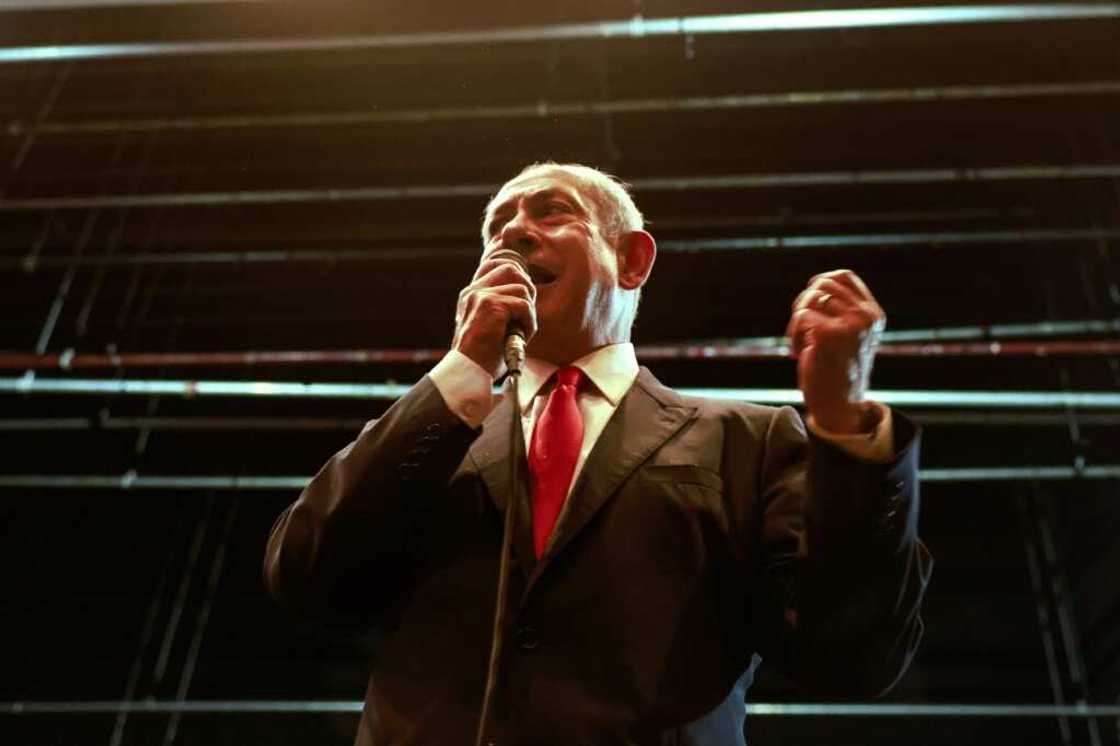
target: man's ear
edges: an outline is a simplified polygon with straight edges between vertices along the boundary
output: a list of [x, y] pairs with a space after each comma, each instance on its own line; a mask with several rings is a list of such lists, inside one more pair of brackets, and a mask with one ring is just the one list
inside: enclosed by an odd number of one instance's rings
[[644, 230], [636, 230], [623, 234], [620, 238], [617, 252], [619, 285], [624, 289], [633, 290], [640, 288], [646, 281], [650, 274], [657, 254], [656, 243], [652, 235]]

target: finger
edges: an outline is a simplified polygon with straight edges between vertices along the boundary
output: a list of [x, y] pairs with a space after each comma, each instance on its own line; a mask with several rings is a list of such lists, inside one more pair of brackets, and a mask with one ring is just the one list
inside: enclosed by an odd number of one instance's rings
[[819, 281], [816, 286], [819, 291], [818, 298], [811, 307], [815, 309], [835, 314], [859, 304], [862, 300], [851, 287], [831, 278], [827, 278]]
[[829, 279], [844, 285], [854, 292], [861, 300], [869, 300], [874, 301], [874, 297], [868, 287], [858, 275], [853, 271], [849, 269], [840, 269], [824, 273], [813, 278]]
[[531, 285], [527, 285], [520, 283], [510, 283], [501, 285], [482, 288], [479, 292], [492, 294], [502, 297], [520, 298], [524, 300], [535, 301], [536, 289]]
[[524, 333], [526, 340], [531, 339], [536, 332], [537, 325], [535, 304], [529, 300], [518, 298], [507, 298], [507, 306], [510, 316], [510, 324], [518, 326]]
[[809, 308], [834, 313], [838, 313], [846, 308], [859, 303], [858, 299], [850, 288], [830, 279], [816, 279], [795, 298], [792, 311], [796, 311]]
[[478, 285], [467, 286], [460, 294], [459, 305], [462, 309], [464, 318], [480, 307], [487, 307], [491, 316], [501, 315], [504, 321], [507, 314], [503, 310], [506, 300], [520, 300], [535, 304], [536, 296], [535, 288], [516, 283], [490, 287]]
[[479, 278], [500, 268], [510, 268], [524, 272], [520, 264], [509, 259], [497, 258], [484, 258], [477, 267], [474, 275], [475, 279]]
[[787, 327], [786, 334], [790, 341], [791, 351], [795, 357], [800, 355], [805, 345], [806, 334], [814, 328], [832, 322], [832, 317], [812, 309], [804, 308], [794, 312]]
[[477, 283], [487, 286], [516, 282], [527, 285], [532, 286], [531, 276], [519, 265], [509, 260], [486, 260], [479, 265], [472, 279], [472, 284]]

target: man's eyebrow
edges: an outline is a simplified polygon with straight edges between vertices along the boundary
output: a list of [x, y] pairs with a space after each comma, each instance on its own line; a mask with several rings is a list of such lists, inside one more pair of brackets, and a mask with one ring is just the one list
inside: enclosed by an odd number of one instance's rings
[[546, 187], [530, 192], [512, 196], [492, 208], [487, 215], [484, 223], [488, 234], [492, 233], [495, 224], [500, 218], [504, 218], [516, 203], [522, 199], [537, 202], [558, 197], [579, 208], [581, 212], [586, 212], [586, 208], [574, 194], [560, 187]]

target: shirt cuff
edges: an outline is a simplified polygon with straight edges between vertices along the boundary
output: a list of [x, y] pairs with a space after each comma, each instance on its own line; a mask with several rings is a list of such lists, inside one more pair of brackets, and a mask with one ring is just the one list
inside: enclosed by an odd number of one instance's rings
[[844, 434], [831, 432], [819, 427], [810, 415], [807, 420], [807, 425], [810, 431], [819, 438], [839, 448], [855, 458], [871, 462], [886, 463], [894, 457], [893, 428], [892, 412], [890, 408], [878, 402], [867, 402], [877, 412], [878, 422], [871, 431], [866, 433]]
[[483, 368], [467, 356], [456, 350], [450, 350], [429, 373], [429, 377], [451, 411], [472, 428], [477, 429], [495, 406], [490, 374]]

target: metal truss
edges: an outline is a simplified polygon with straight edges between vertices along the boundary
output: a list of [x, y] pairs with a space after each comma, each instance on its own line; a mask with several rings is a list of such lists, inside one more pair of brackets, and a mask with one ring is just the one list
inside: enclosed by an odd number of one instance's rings
[[9, 122], [1, 135], [18, 136], [34, 131], [37, 135], [70, 134], [110, 134], [124, 132], [182, 132], [187, 131], [256, 128], [342, 126], [476, 120], [542, 119], [560, 116], [590, 116], [678, 111], [703, 111], [863, 104], [906, 103], [1048, 97], [1120, 95], [1120, 80], [992, 85], [927, 86], [899, 88], [805, 91], [669, 98], [569, 101], [542, 100], [520, 104], [470, 106], [388, 110], [376, 109], [349, 111], [296, 112], [284, 114], [232, 115], [85, 120], [79, 121]]
[[[752, 716], [803, 717], [808, 716], [1002, 718], [1010, 717], [1049, 718], [1055, 717], [1096, 718], [1120, 716], [1120, 705], [1075, 705], [1065, 706], [1021, 704], [906, 704], [746, 703], [746, 713]], [[134, 713], [164, 714], [171, 713], [195, 714], [314, 713], [361, 713], [363, 705], [362, 701], [298, 700], [189, 700], [178, 701], [139, 700], [135, 701], [54, 701], [0, 702], [0, 714], [19, 715]]]
[[[222, 352], [75, 354], [72, 350], [58, 354], [0, 354], [0, 369], [44, 370], [117, 369], [144, 367], [238, 367], [262, 365], [323, 365], [387, 363], [423, 364], [437, 362], [447, 350], [433, 349], [380, 349]], [[975, 342], [934, 342], [882, 345], [876, 354], [886, 357], [940, 358], [945, 357], [1010, 357], [1107, 356], [1120, 355], [1120, 340], [1054, 340], [1050, 341], [1008, 342], [993, 341]], [[636, 351], [639, 358], [645, 361], [688, 360], [736, 360], [789, 359], [793, 357], [787, 342], [783, 340], [772, 344], [717, 343], [705, 342], [639, 346]]]
[[[636, 191], [691, 191], [699, 189], [761, 189], [830, 186], [836, 187], [903, 184], [967, 183], [998, 181], [1091, 179], [1120, 179], [1120, 163], [1106, 164], [1034, 165], [999, 167], [739, 174], [687, 177], [668, 177], [635, 179], [630, 183]], [[332, 188], [131, 194], [0, 199], [0, 212], [18, 212], [107, 208], [201, 207], [236, 205], [284, 204], [384, 201], [441, 198], [488, 198], [502, 186], [495, 182], [445, 185], [346, 187]], [[989, 234], [1001, 241], [1015, 240], [1014, 235], [1075, 234], [1070, 240], [1100, 239], [1102, 229], [1060, 229], [1056, 230], [976, 232], [981, 235]], [[752, 238], [750, 248], [762, 248], [774, 242], [789, 246], [788, 239]], [[918, 242], [952, 241], [953, 234], [932, 234]], [[824, 242], [830, 237], [810, 236], [804, 240]], [[855, 243], [850, 235], [833, 238]], [[1109, 231], [1103, 231], [1105, 238], [1116, 237]], [[827, 243], [810, 243], [809, 245], [836, 245]]]
[[[187, 397], [219, 396], [224, 397], [338, 398], [395, 400], [411, 391], [412, 385], [393, 383], [310, 383], [286, 381], [226, 381], [212, 380], [39, 378], [29, 374], [22, 377], [0, 378], [0, 393], [66, 395], [175, 395]], [[892, 389], [869, 391], [868, 396], [888, 405], [923, 407], [957, 407], [973, 409], [1040, 408], [1120, 409], [1120, 393], [1104, 392], [1038, 391], [910, 390]], [[796, 389], [762, 388], [677, 388], [682, 395], [734, 401], [749, 401], [763, 404], [794, 405], [802, 403], [802, 393]]]
[[1120, 3], [1051, 3], [1047, 4], [957, 5], [914, 7], [769, 12], [653, 18], [636, 15], [627, 20], [387, 34], [267, 39], [238, 39], [32, 46], [0, 48], [0, 63], [23, 63], [59, 60], [93, 60], [127, 58], [173, 57], [195, 55], [273, 54], [451, 46], [570, 41], [761, 32], [901, 27], [931, 25], [1084, 20], [1120, 17]]
[[[105, 410], [95, 417], [0, 418], [0, 431], [45, 431], [56, 432], [98, 430], [113, 431], [128, 431], [132, 430], [188, 432], [193, 431], [247, 430], [262, 431], [315, 431], [340, 430], [359, 431], [366, 423], [367, 419], [348, 417], [307, 417], [285, 416], [256, 417], [196, 416], [177, 417], [173, 416], [112, 416]], [[1019, 427], [1029, 426], [1050, 427], [1069, 427], [1070, 415], [1064, 412], [970, 412], [949, 410], [911, 412], [911, 418], [920, 424], [936, 426]], [[1120, 413], [1078, 412], [1076, 418], [1079, 425], [1087, 427], [1120, 427]]]

